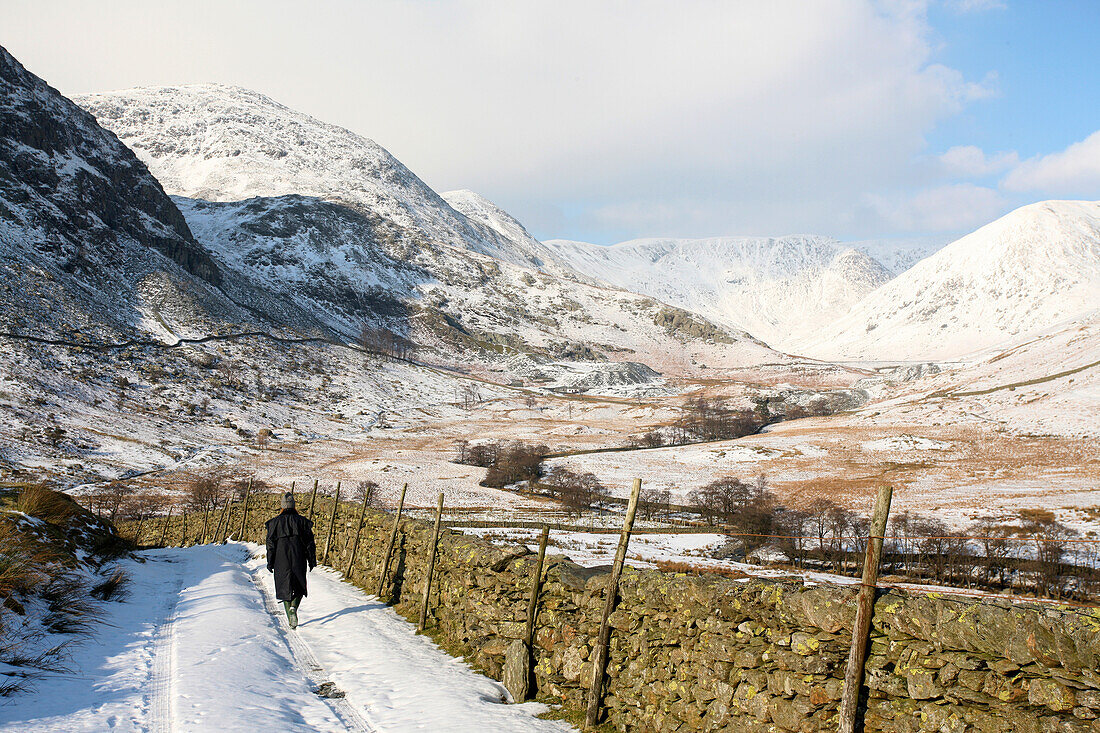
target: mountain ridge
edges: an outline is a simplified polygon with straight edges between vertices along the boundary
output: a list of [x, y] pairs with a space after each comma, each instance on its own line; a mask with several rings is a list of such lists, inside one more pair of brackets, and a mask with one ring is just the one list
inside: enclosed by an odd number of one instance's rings
[[890, 273], [873, 258], [827, 237], [805, 235], [781, 237], [717, 237], [702, 239], [644, 238], [606, 246], [552, 239], [545, 243], [565, 264], [611, 284], [637, 291], [697, 313], [724, 326], [747, 331], [775, 348], [787, 350], [799, 332], [809, 331], [842, 314], [853, 303], [889, 279]]
[[799, 343], [800, 353], [824, 359], [930, 360], [968, 357], [1042, 329], [1086, 315], [1100, 305], [1100, 202], [1051, 200], [1023, 206], [942, 248], [883, 286], [815, 336]]

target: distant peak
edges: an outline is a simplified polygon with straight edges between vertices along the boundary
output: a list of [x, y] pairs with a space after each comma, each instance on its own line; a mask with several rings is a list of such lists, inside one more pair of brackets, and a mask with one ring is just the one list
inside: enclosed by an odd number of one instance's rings
[[178, 85], [159, 85], [143, 86], [77, 95], [76, 100], [119, 98], [139, 99], [153, 97], [179, 97], [209, 99], [221, 99], [237, 102], [246, 100], [255, 103], [287, 110], [289, 108], [266, 95], [255, 90], [240, 86], [211, 82], [202, 82]]
[[441, 194], [442, 198], [452, 205], [459, 203], [466, 203], [497, 211], [503, 211], [498, 205], [482, 195], [469, 189], [457, 189], [459, 190], [448, 191]]
[[481, 195], [469, 189], [455, 189], [457, 190], [448, 191], [441, 194], [443, 196], [449, 198], [474, 198], [484, 200], [488, 200]]

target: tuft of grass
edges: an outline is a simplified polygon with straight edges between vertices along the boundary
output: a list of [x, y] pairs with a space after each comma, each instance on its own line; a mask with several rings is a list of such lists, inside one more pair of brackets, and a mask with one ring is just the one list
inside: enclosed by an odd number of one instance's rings
[[64, 573], [50, 578], [46, 585], [39, 590], [40, 597], [46, 602], [47, 612], [43, 619], [43, 624], [50, 632], [61, 634], [76, 634], [86, 632], [96, 619], [97, 606], [89, 599], [89, 592], [82, 579], [74, 574]]
[[115, 600], [122, 600], [129, 596], [129, 586], [130, 578], [123, 570], [115, 569], [101, 582], [93, 587], [90, 592], [93, 597], [104, 601]]
[[27, 515], [41, 519], [52, 524], [63, 524], [80, 511], [72, 499], [63, 493], [52, 490], [40, 484], [25, 487], [21, 489], [16, 505], [17, 509]]
[[[545, 720], [559, 720], [568, 722], [578, 729], [585, 729], [586, 715], [586, 710], [562, 705], [559, 701], [552, 698], [536, 698], [536, 700], [549, 706], [549, 709], [535, 716]], [[595, 728], [589, 729], [595, 733], [613, 733], [617, 731], [612, 722], [606, 720], [597, 724]]]
[[57, 553], [48, 546], [33, 540], [6, 521], [0, 521], [0, 597], [7, 598], [14, 594], [30, 594], [47, 581], [49, 576], [48, 566], [57, 560]]

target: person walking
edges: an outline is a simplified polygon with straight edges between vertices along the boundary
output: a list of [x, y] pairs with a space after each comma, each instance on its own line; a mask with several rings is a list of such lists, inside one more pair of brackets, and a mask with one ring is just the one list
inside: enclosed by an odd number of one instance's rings
[[298, 623], [297, 612], [301, 600], [307, 593], [306, 572], [316, 567], [316, 546], [311, 521], [296, 512], [294, 494], [287, 492], [282, 497], [280, 514], [265, 523], [267, 531], [267, 568], [273, 573], [277, 600], [282, 601], [290, 628], [295, 629]]

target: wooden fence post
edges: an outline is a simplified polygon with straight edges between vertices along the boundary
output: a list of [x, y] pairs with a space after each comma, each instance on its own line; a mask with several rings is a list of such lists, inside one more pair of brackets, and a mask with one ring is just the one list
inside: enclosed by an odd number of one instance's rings
[[248, 514], [250, 494], [253, 486], [253, 478], [250, 477], [247, 485], [242, 507], [242, 516], [238, 541], [244, 541], [245, 537], [246, 522]]
[[345, 570], [345, 575], [350, 579], [357, 553], [361, 530], [372, 489], [368, 486], [365, 490], [360, 513], [356, 527], [349, 560]]
[[400, 523], [403, 506], [407, 490], [407, 482], [403, 487], [394, 519], [391, 531], [385, 551], [384, 560], [376, 591], [376, 595], [380, 600], [384, 588], [390, 565]]
[[417, 632], [423, 632], [426, 627], [429, 609], [430, 593], [436, 560], [442, 512], [444, 503], [444, 492], [439, 493], [436, 517], [432, 540], [426, 577], [424, 583], [423, 597]]
[[308, 513], [308, 519], [313, 522], [314, 512], [314, 507], [317, 493], [318, 489], [318, 481], [316, 478], [314, 481]]
[[338, 481], [336, 486], [332, 511], [330, 515], [330, 520], [327, 533], [325, 547], [322, 559], [322, 564], [327, 564], [329, 554], [332, 542], [335, 521], [340, 499], [340, 493], [341, 483]]
[[610, 578], [607, 585], [604, 611], [594, 652], [593, 677], [587, 700], [586, 728], [594, 728], [598, 720], [609, 652], [610, 634], [610, 616], [615, 607], [622, 568], [624, 563], [641, 490], [641, 479], [635, 479], [627, 509]]
[[159, 547], [164, 547], [166, 540], [174, 506], [169, 504], [169, 508], [162, 531], [159, 543]]
[[181, 519], [182, 523], [181, 532], [181, 540], [180, 547], [187, 547], [187, 513], [184, 509], [181, 513]]
[[540, 540], [537, 563], [532, 583], [527, 612], [526, 631], [526, 642], [529, 653], [533, 648], [538, 598], [540, 592], [542, 580], [542, 573], [544, 564], [550, 526], [543, 523]]
[[228, 519], [230, 515], [230, 508], [232, 501], [229, 497], [227, 497], [220, 516], [215, 528], [214, 540], [218, 542], [223, 541], [219, 537], [224, 538], [223, 529], [228, 529]]
[[883, 543], [892, 495], [892, 487], [884, 486], [879, 489], [875, 502], [867, 545], [850, 650], [839, 711], [839, 733], [855, 733], [858, 701], [863, 681], [867, 644], [874, 608], [875, 592], [879, 571]]
[[201, 533], [201, 539], [199, 544], [206, 544], [207, 534], [208, 530], [209, 514], [209, 508], [204, 508], [203, 523]]

